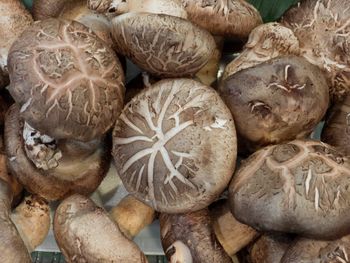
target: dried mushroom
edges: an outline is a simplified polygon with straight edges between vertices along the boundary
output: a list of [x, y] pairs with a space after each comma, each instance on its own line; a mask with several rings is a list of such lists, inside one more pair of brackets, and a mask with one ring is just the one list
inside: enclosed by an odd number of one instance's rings
[[229, 187], [229, 195], [232, 213], [240, 221], [261, 231], [266, 231], [295, 233], [306, 237], [318, 239], [333, 239], [350, 233], [349, 225], [350, 221], [349, 213], [350, 169], [350, 160], [330, 146], [321, 142], [309, 140], [296, 140], [289, 143], [266, 147], [258, 151], [245, 160], [235, 175]]
[[222, 82], [219, 89], [234, 117], [238, 135], [243, 139], [238, 140], [242, 145], [246, 144], [247, 149], [252, 151], [262, 146], [279, 143], [297, 138], [304, 138], [308, 136], [323, 117], [328, 107], [329, 101], [329, 92], [326, 80], [319, 69], [302, 58], [293, 56], [288, 56], [273, 59], [253, 67], [239, 71]]

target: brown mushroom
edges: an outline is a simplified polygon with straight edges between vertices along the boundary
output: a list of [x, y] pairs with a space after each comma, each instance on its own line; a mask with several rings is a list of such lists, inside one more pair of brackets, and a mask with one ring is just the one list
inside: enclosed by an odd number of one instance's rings
[[348, 197], [350, 193], [350, 160], [330, 146], [321, 142], [309, 140], [296, 140], [289, 143], [266, 147], [250, 156], [242, 165], [235, 175], [229, 187], [229, 196], [232, 212], [239, 221], [251, 226], [260, 231], [266, 231], [294, 233], [307, 237], [318, 239], [334, 239], [350, 233], [349, 226], [350, 222]]
[[168, 214], [161, 214], [159, 220], [160, 220], [161, 236], [162, 245], [167, 258], [170, 263], [214, 263], [212, 262], [228, 263], [232, 262], [230, 258], [226, 253], [214, 235], [210, 215], [208, 209], [204, 209], [199, 211], [185, 214], [170, 215]]
[[188, 19], [199, 26], [206, 29], [213, 34], [232, 38], [236, 37], [241, 38], [246, 38], [252, 30], [263, 22], [259, 12], [250, 4], [244, 0], [181, 0], [188, 14]]
[[1, 38], [0, 43], [0, 88], [5, 87], [8, 83], [8, 71], [7, 64], [8, 56], [10, 48], [13, 43], [21, 34], [26, 28], [32, 24], [33, 20], [30, 14], [26, 9], [20, 0], [5, 0], [0, 2], [0, 13], [1, 17], [0, 26], [0, 34]]
[[222, 96], [233, 114], [238, 134], [243, 138], [240, 141], [248, 151], [253, 151], [262, 146], [270, 144], [275, 144], [299, 138], [304, 138], [308, 136], [323, 117], [328, 107], [329, 99], [329, 95], [328, 86], [325, 78], [319, 69], [302, 58], [293, 56], [288, 56], [273, 59], [250, 68], [242, 70], [232, 75], [221, 83], [220, 90]]
[[234, 171], [236, 156], [236, 138], [234, 122], [228, 109], [217, 93], [212, 89], [200, 83], [190, 79], [167, 79], [159, 82], [149, 88], [142, 91], [126, 105], [116, 124], [113, 134], [113, 154], [118, 172], [128, 192], [160, 212], [173, 213], [178, 213], [198, 210], [206, 207], [216, 199], [226, 187]]
[[154, 209], [140, 201], [130, 195], [128, 195], [121, 200], [110, 212], [111, 217], [117, 224], [120, 230], [124, 235], [130, 239], [132, 239], [145, 227], [153, 222], [155, 218], [155, 213]]
[[232, 257], [243, 248], [256, 239], [260, 235], [257, 231], [250, 227], [241, 223], [235, 219], [230, 210], [229, 204], [227, 200], [222, 199], [213, 204], [210, 208], [211, 215], [213, 223], [213, 228], [216, 236], [218, 240], [225, 250], [226, 253], [231, 257]]
[[73, 195], [62, 202], [56, 210], [54, 221], [54, 232], [56, 240], [67, 262], [92, 262], [90, 263], [105, 262], [132, 263], [146, 263], [147, 259], [137, 245], [125, 237], [120, 231], [118, 227], [110, 218], [107, 212], [102, 208], [95, 205], [89, 198], [79, 195]]
[[328, 79], [330, 87], [330, 93], [337, 99], [342, 98], [346, 92], [350, 92], [350, 73], [349, 69], [350, 65], [350, 26], [349, 24], [350, 14], [349, 10], [350, 4], [349, 0], [304, 0], [298, 5], [290, 9], [284, 16], [282, 20], [282, 24], [292, 29], [296, 36], [300, 40], [301, 55], [305, 57], [309, 62], [321, 68], [325, 73]]
[[288, 55], [294, 55], [298, 56], [300, 52], [299, 47], [299, 42], [292, 30], [275, 22], [273, 23], [267, 23], [259, 26], [252, 30], [248, 40], [239, 56], [233, 60], [226, 67], [222, 79], [225, 80], [231, 75], [241, 70], [252, 67], [277, 57]]
[[321, 135], [322, 141], [335, 147], [341, 152], [345, 154], [346, 156], [350, 156], [350, 95], [347, 95], [342, 102], [338, 102], [331, 108]]

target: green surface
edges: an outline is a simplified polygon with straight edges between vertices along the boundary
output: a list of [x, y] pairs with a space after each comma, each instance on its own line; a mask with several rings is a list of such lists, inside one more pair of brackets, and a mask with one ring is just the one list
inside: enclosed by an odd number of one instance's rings
[[22, 0], [22, 1], [26, 7], [30, 9], [32, 6], [32, 4], [33, 0]]

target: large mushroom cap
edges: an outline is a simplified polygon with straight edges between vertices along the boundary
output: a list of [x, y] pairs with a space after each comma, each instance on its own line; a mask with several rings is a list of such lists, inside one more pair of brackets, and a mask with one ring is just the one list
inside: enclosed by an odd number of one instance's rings
[[124, 78], [123, 72], [118, 59], [112, 50], [89, 29], [80, 23], [73, 21], [52, 19], [37, 22], [26, 30], [16, 41], [11, 49], [9, 57], [9, 70], [11, 83], [10, 92], [14, 99], [21, 107], [21, 114], [32, 127], [56, 139], [72, 139], [84, 141], [88, 141], [101, 136], [113, 125], [123, 106], [124, 88], [123, 82]]
[[201, 27], [206, 29], [213, 34], [228, 37], [246, 38], [254, 28], [263, 22], [259, 12], [250, 4], [244, 0], [181, 0], [188, 14], [188, 19]]
[[112, 21], [112, 34], [116, 43], [118, 52], [128, 57], [142, 69], [152, 74], [162, 77], [174, 77], [189, 76], [193, 75], [201, 69], [208, 61], [212, 55], [216, 46], [214, 39], [208, 32], [194, 25], [190, 22], [181, 18], [162, 14], [140, 13], [129, 13], [115, 17]]
[[238, 133], [243, 139], [247, 141], [247, 146], [251, 151], [261, 146], [274, 143], [278, 143], [308, 136], [323, 117], [328, 107], [329, 99], [329, 92], [327, 83], [320, 69], [319, 69], [302, 58], [293, 56], [287, 56], [273, 59], [266, 62], [250, 68], [242, 70], [232, 75], [224, 81], [220, 87], [221, 94], [233, 114]]
[[89, 262], [93, 263], [104, 262], [133, 263], [146, 263], [147, 259], [137, 245], [125, 237], [120, 231], [117, 225], [109, 218], [108, 214], [104, 209], [97, 206], [88, 198], [80, 195], [73, 195], [62, 202], [56, 210], [54, 221], [54, 232], [56, 240], [63, 254], [68, 262]]
[[227, 185], [234, 171], [236, 156], [236, 138], [234, 122], [228, 109], [217, 93], [212, 89], [198, 82], [188, 79], [169, 79], [158, 82], [150, 88], [142, 91], [126, 105], [115, 127], [113, 134], [113, 154], [118, 172], [127, 190], [132, 194], [161, 212], [176, 213], [201, 209], [207, 206], [217, 198]]
[[303, 236], [321, 239], [327, 239], [338, 238], [349, 233], [350, 215], [350, 205], [348, 201], [350, 194], [350, 160], [325, 143], [309, 140], [296, 140], [285, 144], [267, 147], [255, 153], [246, 160], [237, 172], [229, 187], [229, 193], [232, 213], [240, 221], [262, 231], [295, 233]]
[[288, 11], [283, 18], [282, 23], [292, 29], [300, 42], [301, 53], [307, 60], [323, 69], [327, 76], [331, 87], [331, 94], [337, 98], [343, 97], [345, 93], [350, 91], [350, 23], [349, 25], [350, 14], [349, 10], [350, 6], [350, 1], [346, 0], [304, 0], [298, 5]]

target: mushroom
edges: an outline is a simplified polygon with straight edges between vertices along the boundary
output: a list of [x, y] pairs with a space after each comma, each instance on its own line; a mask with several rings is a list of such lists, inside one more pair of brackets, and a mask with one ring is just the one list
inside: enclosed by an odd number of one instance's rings
[[8, 74], [7, 61], [10, 48], [13, 43], [21, 34], [26, 28], [32, 24], [33, 20], [29, 12], [25, 8], [20, 0], [6, 0], [0, 2], [0, 13], [1, 17], [0, 26], [0, 34], [1, 38], [0, 43], [0, 88], [5, 87], [8, 83]]
[[227, 107], [217, 93], [212, 89], [200, 83], [190, 79], [165, 79], [138, 93], [125, 107], [117, 122], [113, 132], [113, 153], [117, 170], [125, 187], [129, 193], [158, 211], [168, 213], [181, 213], [203, 209], [215, 200], [227, 186], [234, 170], [236, 157], [236, 136], [233, 118]]
[[147, 259], [137, 245], [125, 237], [103, 208], [97, 206], [88, 198], [81, 195], [75, 194], [64, 200], [57, 208], [54, 219], [54, 234], [59, 247], [68, 263], [75, 262], [107, 262], [130, 263], [146, 263]]
[[35, 0], [33, 3], [33, 16], [35, 20], [43, 20], [49, 18], [60, 18], [70, 20], [74, 20], [79, 22], [92, 29], [93, 32], [110, 46], [113, 47], [114, 43], [110, 34], [110, 29], [111, 25], [108, 19], [105, 15], [96, 13], [87, 8], [86, 0], [74, 0], [76, 1], [68, 0]]
[[342, 102], [338, 102], [331, 108], [321, 135], [322, 141], [335, 147], [341, 152], [348, 156], [350, 155], [350, 99], [350, 95], [347, 95]]
[[325, 77], [319, 69], [302, 58], [293, 56], [286, 56], [272, 59], [253, 67], [242, 70], [232, 75], [221, 83], [219, 90], [231, 111], [233, 115], [239, 136], [241, 136], [240, 143], [245, 146], [248, 151], [253, 151], [263, 146], [280, 143], [298, 138], [304, 138], [308, 136], [323, 117], [328, 107], [329, 99], [329, 92]]
[[121, 200], [110, 212], [111, 217], [117, 224], [120, 230], [124, 235], [130, 239], [133, 239], [143, 228], [152, 223], [155, 217], [155, 211], [149, 206], [138, 200], [132, 196], [128, 195]]
[[350, 175], [350, 160], [330, 146], [322, 142], [309, 140], [296, 140], [288, 143], [266, 147], [258, 151], [245, 160], [235, 175], [229, 187], [229, 198], [232, 212], [236, 219], [260, 231], [294, 233], [305, 237], [319, 239], [331, 239], [338, 238], [350, 233], [349, 226], [350, 222], [348, 197], [350, 193], [349, 181]]
[[246, 38], [252, 30], [263, 22], [259, 12], [250, 4], [244, 0], [181, 0], [188, 14], [188, 19], [199, 26], [207, 30], [214, 35], [218, 35], [233, 38], [237, 37], [240, 38]]
[[350, 256], [350, 236], [348, 235], [333, 241], [329, 241], [313, 240], [302, 238], [297, 239], [293, 245], [291, 245], [282, 258], [281, 263], [322, 263], [326, 262], [335, 263], [344, 263], [349, 262]]
[[350, 2], [346, 0], [304, 0], [298, 5], [286, 12], [282, 20], [282, 24], [292, 29], [294, 33], [300, 42], [301, 54], [304, 57], [311, 63], [321, 68], [326, 74], [330, 87], [330, 93], [335, 99], [339, 99], [343, 97], [345, 93], [350, 91], [350, 27], [349, 23], [350, 15]]
[[212, 216], [213, 228], [216, 236], [218, 240], [223, 247], [226, 253], [231, 257], [232, 257], [243, 248], [256, 239], [260, 235], [254, 229], [237, 221], [231, 213], [228, 201], [224, 199], [221, 199], [213, 204], [210, 208], [211, 218]]
[[239, 56], [236, 58], [226, 66], [222, 79], [225, 80], [231, 75], [241, 70], [252, 67], [272, 59], [280, 56], [293, 55], [298, 56], [300, 52], [299, 49], [299, 42], [292, 30], [275, 22], [273, 23], [268, 23], [260, 25], [251, 31], [248, 40]]
[[185, 214], [176, 214], [172, 215], [168, 214], [160, 214], [159, 221], [160, 219], [161, 237], [162, 245], [167, 258], [170, 263], [214, 263], [212, 262], [228, 263], [232, 262], [230, 258], [226, 253], [214, 235], [210, 215], [208, 209], [204, 209], [199, 211]]

